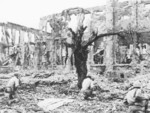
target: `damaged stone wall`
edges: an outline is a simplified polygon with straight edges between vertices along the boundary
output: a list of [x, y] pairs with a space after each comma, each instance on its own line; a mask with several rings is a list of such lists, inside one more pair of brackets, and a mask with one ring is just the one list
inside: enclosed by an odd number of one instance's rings
[[[143, 29], [144, 31], [149, 30], [149, 24], [145, 24], [150, 22], [150, 17], [149, 13], [150, 9], [149, 6], [150, 4], [148, 0], [131, 0], [122, 2], [121, 0], [115, 0], [116, 2], [115, 8], [116, 7], [115, 13], [116, 15], [115, 17], [116, 25], [115, 29], [119, 31], [125, 29], [126, 29], [131, 25], [134, 29], [137, 23], [140, 30]], [[103, 33], [107, 31], [108, 30], [106, 27], [107, 20], [106, 19], [106, 6], [100, 6], [98, 7], [83, 9], [87, 11], [85, 12], [84, 13], [84, 19], [83, 23], [84, 25], [88, 25], [90, 30], [98, 30], [99, 33]], [[77, 14], [80, 15], [78, 11], [82, 9], [80, 8], [71, 8], [63, 11], [59, 14], [53, 14], [55, 15], [59, 15], [58, 17], [62, 16], [62, 18], [64, 18], [63, 14], [65, 11], [70, 11], [69, 13], [67, 12], [65, 15], [65, 20], [68, 24], [68, 28], [69, 27], [73, 28], [74, 31], [77, 26], [78, 26], [77, 21]], [[45, 30], [50, 21], [51, 20], [52, 20], [53, 15], [49, 15], [49, 16], [42, 17], [40, 23], [40, 28], [42, 28], [45, 32]], [[85, 24], [85, 21], [87, 20], [89, 24]], [[91, 18], [87, 17], [86, 16], [86, 15], [90, 15]], [[50, 31], [52, 30], [48, 31], [46, 32], [52, 32]], [[74, 23], [74, 24], [71, 23], [75, 22]], [[112, 1], [114, 0], [110, 0]], [[45, 29], [43, 29], [44, 27]]]
[[[150, 3], [148, 0], [129, 0], [125, 1], [117, 0], [109, 0], [110, 2], [111, 3], [107, 4], [109, 6], [101, 6], [84, 9], [79, 7], [67, 9], [62, 11], [61, 13], [49, 15], [41, 18], [40, 25], [41, 30], [46, 31], [52, 33], [53, 29], [52, 24], [54, 25], [53, 16], [55, 15], [55, 20], [56, 18], [61, 21], [56, 22], [64, 23], [66, 24], [62, 27], [59, 26], [59, 29], [56, 34], [59, 34], [60, 37], [66, 39], [68, 38], [68, 33], [66, 33], [67, 29], [72, 28], [75, 32], [81, 24], [88, 27], [83, 37], [86, 41], [89, 38], [92, 31], [98, 31], [98, 34], [110, 32], [114, 32], [127, 30], [132, 29], [133, 31], [142, 32], [146, 32], [150, 30], [149, 24], [145, 24], [150, 22], [150, 17], [149, 13], [150, 9], [149, 7]], [[106, 37], [103, 38], [98, 40], [94, 43], [93, 47], [90, 47], [91, 51], [91, 55], [95, 53], [98, 48], [103, 48], [108, 51], [106, 52], [105, 50], [104, 55], [106, 57], [108, 52], [109, 55], [110, 53], [113, 58], [113, 63], [116, 63], [116, 59], [114, 50], [119, 51], [119, 45], [115, 44], [120, 41], [116, 40], [116, 36], [114, 41], [113, 39], [113, 51], [109, 52], [106, 46], [109, 41]], [[150, 35], [148, 34], [144, 33], [139, 37], [145, 37], [138, 40], [142, 43], [149, 43], [150, 41], [147, 37]], [[132, 44], [136, 42], [137, 41], [134, 41], [130, 38], [128, 38], [127, 42], [125, 41], [121, 41], [127, 44]], [[108, 7], [113, 9], [113, 11], [109, 13], [111, 15], [107, 16], [109, 11], [107, 11]], [[112, 22], [108, 21], [111, 20]], [[55, 37], [55, 35], [52, 36]], [[90, 58], [93, 59], [93, 57]]]
[[[45, 41], [50, 40], [53, 42], [51, 39], [51, 34], [46, 32], [31, 28], [27, 28], [27, 27], [12, 23], [8, 22], [9, 23], [0, 23], [0, 51], [0, 61], [2, 66], [7, 65], [11, 65], [15, 66], [19, 65], [22, 67], [20, 68], [25, 68], [30, 67], [35, 68], [38, 66], [34, 64], [38, 61], [34, 60], [37, 57], [42, 57], [40, 56], [36, 56], [35, 51], [35, 46], [36, 46], [38, 42], [47, 42]], [[20, 61], [19, 62], [21, 63], [16, 63], [18, 62], [17, 59], [19, 56]]]

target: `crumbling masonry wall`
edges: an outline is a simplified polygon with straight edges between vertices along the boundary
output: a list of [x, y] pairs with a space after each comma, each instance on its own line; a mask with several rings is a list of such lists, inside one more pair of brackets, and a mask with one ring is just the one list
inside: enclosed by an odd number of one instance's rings
[[[26, 66], [31, 69], [39, 67], [38, 66], [38, 60], [40, 59], [37, 53], [39, 51], [35, 48], [39, 48], [37, 47], [37, 43], [42, 42], [46, 42], [47, 40], [52, 42], [53, 41], [51, 38], [51, 34], [46, 32], [31, 28], [27, 28], [27, 27], [12, 23], [8, 22], [9, 23], [0, 23], [0, 44], [1, 48], [0, 53], [0, 58], [1, 66], [8, 65], [10, 63], [10, 59], [13, 60], [13, 64], [11, 65], [15, 66], [17, 65], [16, 60], [15, 62], [16, 56], [18, 56], [22, 59], [20, 59], [21, 64], [20, 64], [22, 68], [26, 67]], [[16, 55], [16, 53], [19, 48], [19, 55]]]
[[[84, 37], [86, 41], [90, 35], [91, 32], [94, 31], [98, 30], [98, 33], [105, 33], [113, 30], [114, 31], [119, 31], [126, 30], [130, 27], [137, 30], [144, 31], [149, 31], [150, 27], [149, 23], [150, 21], [150, 13], [149, 15], [150, 10], [149, 5], [150, 7], [150, 2], [147, 0], [130, 0], [122, 2], [121, 0], [108, 0], [107, 5], [108, 6], [101, 6], [84, 9], [78, 7], [76, 8], [72, 8], [64, 10], [61, 13], [49, 15], [41, 18], [40, 21], [39, 28], [44, 31], [50, 32], [50, 33], [54, 34], [53, 37], [55, 37], [55, 35], [59, 35], [59, 37], [63, 38], [67, 38], [65, 32], [68, 27], [72, 28], [75, 32], [78, 27], [79, 24], [83, 24], [84, 26], [88, 26], [88, 28]], [[107, 44], [107, 39], [105, 36], [105, 38], [97, 40], [94, 45], [94, 47], [96, 47], [93, 51], [101, 45], [101, 42], [105, 47]], [[149, 42], [149, 40], [142, 40], [141, 39], [142, 43]], [[107, 7], [111, 8], [111, 12], [108, 12]], [[128, 43], [133, 43], [129, 38]], [[145, 36], [145, 38], [147, 37], [149, 36]]]

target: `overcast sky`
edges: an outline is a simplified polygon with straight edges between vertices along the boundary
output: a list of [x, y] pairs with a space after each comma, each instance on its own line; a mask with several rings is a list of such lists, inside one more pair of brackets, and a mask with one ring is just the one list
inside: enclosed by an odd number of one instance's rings
[[38, 28], [40, 17], [46, 16], [54, 13], [58, 13], [65, 9], [73, 7], [81, 7], [86, 8], [90, 7], [99, 6], [106, 4], [106, 0], [0, 0], [0, 22], [12, 22], [18, 24], [24, 25], [28, 27]]

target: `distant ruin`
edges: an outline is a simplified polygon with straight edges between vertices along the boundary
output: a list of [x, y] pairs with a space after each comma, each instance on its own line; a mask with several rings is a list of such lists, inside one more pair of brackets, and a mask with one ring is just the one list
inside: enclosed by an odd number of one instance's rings
[[[98, 34], [113, 32], [125, 31], [124, 36], [126, 37], [123, 39], [121, 39], [116, 36], [112, 36], [112, 38], [108, 38], [106, 37], [99, 39], [92, 44], [89, 48], [90, 51], [88, 60], [88, 64], [95, 67], [96, 66], [104, 67], [105, 66], [111, 68], [110, 65], [119, 66], [123, 66], [130, 65], [131, 60], [128, 64], [126, 57], [133, 53], [136, 49], [138, 44], [140, 51], [144, 46], [148, 52], [150, 48], [149, 46], [150, 40], [149, 38], [150, 34], [149, 32], [150, 26], [148, 23], [150, 22], [150, 7], [149, 9], [150, 4], [149, 0], [132, 0], [121, 2], [121, 0], [108, 0], [107, 5], [105, 6], [99, 6], [91, 8], [84, 9], [79, 7], [66, 9], [59, 13], [46, 16], [41, 18], [39, 25], [39, 30], [31, 28], [8, 22], [9, 23], [0, 23], [2, 31], [1, 36], [2, 34], [1, 42], [6, 46], [5, 53], [2, 49], [0, 54], [6, 54], [1, 56], [1, 64], [3, 65], [8, 63], [8, 56], [11, 55], [10, 48], [14, 47], [15, 44], [21, 48], [21, 61], [23, 65], [25, 61], [25, 42], [28, 47], [31, 45], [37, 46], [37, 54], [36, 51], [34, 57], [37, 58], [33, 65], [34, 68], [40, 67], [42, 58], [42, 56], [39, 51], [41, 51], [42, 44], [46, 43], [47, 58], [49, 63], [46, 65], [52, 65], [53, 67], [56, 65], [62, 65], [62, 53], [63, 43], [66, 41], [71, 43], [70, 34], [67, 28], [72, 28], [75, 32], [79, 26], [83, 25], [88, 27], [85, 32], [86, 32], [84, 36], [84, 40], [88, 40], [89, 37], [93, 31], [98, 31]], [[130, 59], [133, 61], [137, 58], [133, 55]], [[71, 54], [71, 49], [68, 48], [68, 54]]]
[[[36, 68], [38, 65], [36, 59], [33, 58], [31, 59], [28, 57], [32, 57], [28, 54], [34, 54], [34, 57], [38, 59], [41, 59], [37, 57], [39, 55], [34, 53], [36, 51], [35, 47], [38, 48], [37, 46], [39, 46], [36, 44], [43, 41], [52, 40], [51, 34], [43, 31], [41, 31], [37, 29], [31, 28], [27, 28], [27, 27], [12, 23], [8, 22], [9, 23], [0, 23], [1, 35], [0, 40], [0, 51], [1, 49], [0, 54], [1, 54], [0, 57], [1, 66], [11, 65], [12, 67], [17, 65], [16, 62], [17, 62], [17, 58], [16, 57], [18, 53], [17, 52], [18, 47], [20, 50], [19, 52], [21, 60], [20, 58], [20, 60], [22, 67], [23, 68], [28, 65], [29, 67]], [[26, 61], [29, 60], [30, 59], [30, 61]]]
[[[105, 66], [112, 69], [113, 68], [125, 66], [125, 67], [131, 65], [130, 63], [134, 64], [134, 62], [139, 63], [140, 63], [138, 58], [137, 57], [136, 50], [137, 46], [141, 52], [145, 47], [148, 52], [149, 51], [149, 47], [150, 39], [149, 41], [150, 32], [149, 34], [150, 25], [148, 24], [150, 21], [150, 16], [149, 14], [150, 10], [149, 5], [150, 7], [150, 2], [147, 0], [132, 0], [121, 2], [121, 0], [108, 0], [107, 5], [105, 6], [99, 6], [91, 8], [84, 9], [79, 7], [66, 9], [59, 13], [46, 16], [41, 18], [40, 21], [39, 28], [44, 31], [50, 32], [55, 37], [59, 38], [60, 39], [64, 38], [65, 39], [69, 39], [68, 35], [66, 35], [67, 29], [72, 28], [75, 32], [78, 28], [78, 26], [85, 25], [83, 26], [88, 26], [86, 33], [83, 40], [87, 40], [90, 35], [92, 31], [98, 31], [99, 34], [111, 32], [115, 32], [124, 31], [125, 33], [125, 38], [124, 39], [120, 39], [116, 36], [112, 36], [112, 39], [106, 37], [102, 38], [97, 41], [90, 47], [90, 51], [88, 63], [92, 66], [96, 67], [98, 66], [102, 67]], [[99, 53], [99, 58], [100, 58], [101, 56], [103, 61], [98, 60], [99, 61], [94, 61], [94, 54], [95, 54]], [[130, 57], [128, 62], [127, 56], [131, 56]], [[149, 56], [147, 52], [146, 55], [147, 53], [147, 60]], [[109, 66], [113, 64], [113, 67]]]

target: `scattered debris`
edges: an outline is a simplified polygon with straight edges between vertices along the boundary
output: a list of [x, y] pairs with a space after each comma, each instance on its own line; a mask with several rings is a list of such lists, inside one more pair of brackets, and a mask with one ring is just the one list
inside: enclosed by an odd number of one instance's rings
[[45, 99], [45, 100], [38, 103], [38, 106], [44, 109], [44, 111], [50, 111], [55, 109], [59, 107], [68, 103], [73, 102], [73, 99], [61, 99], [55, 98], [51, 98], [49, 99]]

